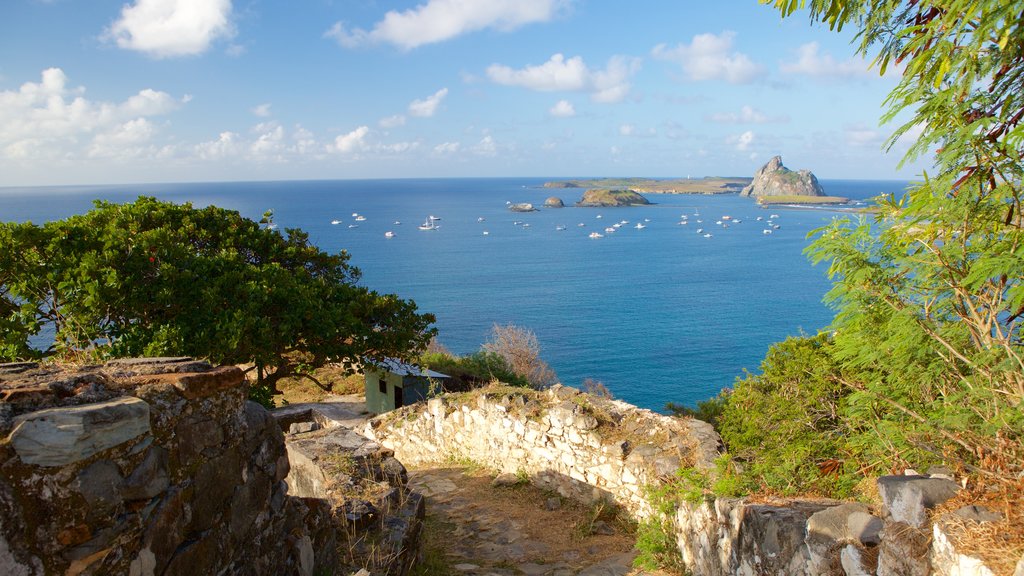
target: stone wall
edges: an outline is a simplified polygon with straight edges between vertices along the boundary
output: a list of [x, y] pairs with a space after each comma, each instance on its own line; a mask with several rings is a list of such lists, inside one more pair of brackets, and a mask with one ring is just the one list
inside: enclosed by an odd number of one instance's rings
[[[350, 540], [389, 542], [393, 563], [373, 567], [375, 574], [405, 574], [415, 555], [422, 503], [404, 487], [404, 471], [385, 449], [366, 440], [354, 441], [342, 430], [324, 431], [287, 441], [278, 424], [264, 408], [247, 400], [243, 373], [235, 367], [216, 368], [184, 357], [112, 361], [104, 366], [67, 370], [20, 363], [0, 366], [0, 574], [16, 576], [59, 574], [197, 575], [202, 574], [274, 575], [349, 574], [366, 563]], [[299, 485], [312, 473], [331, 489], [321, 493], [289, 491], [286, 478]], [[290, 474], [289, 454], [291, 443], [307, 464]], [[359, 468], [331, 469], [327, 463], [358, 460]], [[366, 537], [386, 523], [401, 529]], [[345, 486], [359, 490], [365, 499], [348, 499]]]
[[513, 388], [494, 388], [465, 395], [441, 397], [377, 417], [367, 424], [364, 434], [395, 452], [396, 458], [409, 465], [467, 458], [503, 472], [528, 474], [535, 484], [582, 502], [609, 500], [641, 519], [652, 514], [643, 487], [656, 482], [659, 476], [672, 474], [682, 465], [711, 468], [718, 453], [719, 438], [710, 426], [700, 421], [674, 419], [621, 402], [597, 398], [566, 387], [557, 386], [543, 393]]
[[[528, 474], [534, 483], [585, 503], [600, 499], [616, 503], [640, 520], [657, 514], [646, 498], [645, 486], [658, 486], [671, 477], [681, 465], [712, 471], [721, 441], [706, 422], [662, 416], [627, 404], [595, 397], [558, 386], [543, 393], [496, 387], [468, 394], [446, 396], [377, 417], [367, 424], [365, 434], [395, 451], [396, 457], [409, 465], [467, 458], [502, 472]], [[929, 510], [956, 493], [958, 484], [940, 471], [927, 476], [897, 476], [878, 479], [883, 505], [876, 511], [863, 504], [828, 500], [749, 503], [742, 499], [708, 498], [696, 503], [679, 500], [669, 521], [683, 562], [690, 572], [704, 576], [747, 575], [879, 575], [924, 576], [928, 574], [986, 576], [992, 574], [976, 560], [956, 553], [940, 522], [931, 525]]]

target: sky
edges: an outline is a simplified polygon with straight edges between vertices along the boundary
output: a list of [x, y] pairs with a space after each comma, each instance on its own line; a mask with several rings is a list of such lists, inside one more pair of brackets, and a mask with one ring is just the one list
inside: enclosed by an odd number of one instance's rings
[[837, 33], [810, 22], [805, 12], [783, 20], [776, 11], [753, 0], [698, 2], [659, 0], [421, 0], [416, 2], [353, 0], [5, 0], [0, 8], [0, 186], [319, 179], [510, 176], [577, 177], [618, 176], [674, 177], [748, 176], [776, 154], [792, 169], [808, 168], [820, 178], [911, 179], [930, 169], [925, 158], [897, 168], [914, 130], [886, 152], [883, 145], [898, 123], [879, 125], [884, 97], [896, 85], [898, 71], [882, 76], [853, 51], [853, 29]]

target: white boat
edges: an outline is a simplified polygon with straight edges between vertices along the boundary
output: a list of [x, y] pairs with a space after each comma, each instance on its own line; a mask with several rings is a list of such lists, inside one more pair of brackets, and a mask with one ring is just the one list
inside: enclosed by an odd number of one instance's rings
[[440, 219], [442, 218], [431, 215], [428, 218], [433, 221], [437, 221], [442, 220]]
[[366, 219], [366, 217], [361, 215], [355, 217], [355, 221], [360, 222], [367, 220]]
[[485, 218], [483, 217], [478, 217], [477, 220], [477, 222], [484, 222], [485, 220]]
[[706, 233], [702, 236], [705, 238], [711, 238], [712, 236], [712, 234], [708, 233]]
[[353, 212], [352, 215], [353, 218], [357, 217], [360, 215], [356, 212]]
[[603, 238], [603, 235], [597, 232], [592, 232], [589, 234], [589, 238], [595, 239], [602, 238]]
[[763, 229], [762, 233], [765, 235], [769, 235], [773, 233], [773, 230], [771, 229]]
[[703, 233], [703, 228], [699, 228], [697, 231], [698, 235], [699, 234]]
[[351, 224], [347, 226], [350, 229], [356, 228], [359, 226], [356, 224]]
[[531, 225], [528, 223], [524, 223], [523, 222], [522, 227], [526, 228], [524, 227], [528, 227]]
[[556, 227], [556, 231], [562, 231], [566, 230], [566, 226], [564, 225], [557, 225]]
[[395, 233], [392, 231], [388, 231], [384, 233], [385, 238], [393, 238], [395, 237]]
[[585, 227], [585, 223], [580, 222], [580, 223], [577, 224], [578, 227]]
[[603, 215], [599, 214], [597, 215], [596, 216], [597, 219], [601, 219]]
[[483, 231], [483, 235], [489, 235], [489, 231], [485, 230]]
[[645, 224], [641, 223], [637, 223], [635, 226], [636, 229], [640, 230], [646, 228]]
[[394, 220], [394, 225], [401, 225], [401, 222], [397, 220], [395, 222]]
[[617, 229], [618, 228], [612, 227], [606, 227], [605, 230], [606, 233], [614, 233]]
[[423, 224], [419, 225], [418, 228], [420, 230], [435, 230], [439, 227], [434, 223], [434, 219], [432, 217], [428, 217]]
[[336, 219], [334, 220], [332, 220], [331, 223], [333, 225], [337, 225], [341, 223], [341, 221]]

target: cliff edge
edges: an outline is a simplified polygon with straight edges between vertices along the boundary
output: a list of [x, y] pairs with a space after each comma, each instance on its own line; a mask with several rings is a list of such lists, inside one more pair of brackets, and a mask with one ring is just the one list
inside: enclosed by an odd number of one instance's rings
[[793, 171], [785, 167], [782, 163], [781, 156], [775, 156], [756, 172], [750, 185], [743, 188], [739, 195], [756, 197], [769, 196], [825, 196], [824, 191], [817, 179], [811, 171], [804, 169], [797, 171]]

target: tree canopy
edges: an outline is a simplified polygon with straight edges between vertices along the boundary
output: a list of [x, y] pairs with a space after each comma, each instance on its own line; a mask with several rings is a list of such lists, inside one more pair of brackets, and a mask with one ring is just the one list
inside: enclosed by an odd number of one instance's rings
[[[75, 359], [144, 355], [191, 355], [225, 363], [252, 363], [264, 387], [274, 391], [277, 380], [334, 361], [353, 371], [362, 361], [389, 358], [413, 359], [434, 335], [432, 315], [418, 313], [414, 303], [390, 294], [381, 294], [359, 285], [360, 271], [349, 264], [348, 253], [328, 254], [310, 244], [307, 233], [292, 228], [280, 233], [231, 211], [216, 207], [196, 208], [140, 197], [133, 203], [119, 204], [97, 201], [92, 212], [39, 226], [31, 223], [0, 223], [0, 358], [11, 360], [54, 356]], [[41, 350], [30, 346], [31, 337], [52, 333], [53, 341]]]
[[1021, 345], [1021, 318], [1024, 314], [1024, 234], [1021, 213], [1024, 140], [1024, 8], [1017, 0], [764, 0], [786, 16], [806, 7], [811, 19], [835, 29], [856, 26], [858, 52], [874, 61], [881, 72], [895, 67], [902, 77], [884, 103], [883, 120], [903, 119], [887, 142], [890, 147], [900, 138], [914, 139], [906, 159], [932, 154], [935, 167], [901, 197], [880, 198], [876, 217], [839, 220], [817, 231], [808, 252], [814, 262], [827, 262], [834, 285], [826, 299], [836, 308], [828, 354], [839, 363], [832, 377], [843, 385], [842, 415], [848, 452], [865, 471], [944, 461], [993, 482], [1018, 482], [1024, 469], [1024, 350]]

